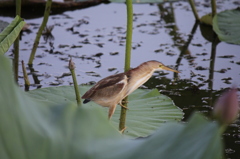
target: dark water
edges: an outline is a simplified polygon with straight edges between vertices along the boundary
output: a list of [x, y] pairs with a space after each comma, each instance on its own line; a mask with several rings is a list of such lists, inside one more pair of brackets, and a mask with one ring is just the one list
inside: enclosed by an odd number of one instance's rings
[[[142, 88], [158, 88], [160, 92], [171, 97], [175, 104], [184, 110], [185, 114], [184, 121], [188, 118], [193, 111], [198, 111], [210, 117], [213, 104], [215, 100], [223, 90], [233, 86], [239, 87], [240, 83], [240, 73], [239, 69], [240, 61], [240, 46], [229, 44], [222, 42], [217, 44], [216, 49], [216, 54], [212, 52], [211, 32], [202, 33], [203, 27], [196, 23], [188, 2], [175, 2], [162, 5], [152, 4], [134, 4], [134, 23], [131, 66], [134, 67], [145, 61], [152, 60], [158, 60], [171, 67], [177, 68], [181, 73], [177, 75], [170, 72], [157, 72]], [[76, 72], [79, 84], [87, 83], [91, 84], [107, 76], [123, 71], [125, 50], [126, 18], [126, 8], [125, 4], [120, 4], [110, 3], [79, 10], [70, 11], [66, 11], [61, 14], [50, 15], [48, 26], [53, 25], [54, 27], [51, 35], [44, 35], [39, 45], [33, 65], [39, 84], [32, 85], [30, 89], [34, 89], [38, 87], [44, 87], [64, 85], [69, 85], [73, 82], [69, 75], [68, 64], [69, 56], [72, 57], [77, 67]], [[224, 134], [226, 158], [240, 159], [240, 118], [230, 126]], [[30, 54], [37, 30], [43, 17], [30, 19], [27, 16], [26, 22], [30, 24], [30, 30], [23, 33], [21, 45], [20, 59], [27, 63]], [[218, 12], [228, 9], [233, 9], [240, 6], [236, 1], [217, 1]], [[197, 7], [199, 15], [202, 16], [211, 12], [210, 1], [197, 1]], [[5, 21], [10, 22], [13, 18], [4, 16], [0, 16]], [[22, 70], [20, 74], [19, 84], [23, 86]], [[34, 79], [30, 78], [32, 84], [34, 84]], [[8, 55], [12, 54], [10, 48]]]

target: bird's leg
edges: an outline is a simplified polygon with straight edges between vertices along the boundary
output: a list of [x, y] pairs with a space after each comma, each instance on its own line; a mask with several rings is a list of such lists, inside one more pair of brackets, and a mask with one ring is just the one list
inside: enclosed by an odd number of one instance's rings
[[112, 106], [109, 107], [108, 118], [110, 120], [115, 111], [116, 107], [116, 105]]
[[122, 104], [125, 103], [123, 104], [128, 103], [128, 101], [123, 100], [119, 102], [119, 105], [124, 108], [126, 109], [130, 109]]

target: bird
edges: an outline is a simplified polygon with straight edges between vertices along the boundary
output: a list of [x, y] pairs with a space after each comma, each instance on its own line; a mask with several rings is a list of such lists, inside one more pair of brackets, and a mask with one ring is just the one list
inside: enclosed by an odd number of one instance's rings
[[130, 70], [126, 72], [108, 76], [108, 77], [104, 78], [98, 82], [91, 88], [82, 96], [82, 99], [84, 99], [83, 103], [85, 104], [91, 101], [92, 101], [104, 107], [108, 107], [108, 119], [110, 120], [115, 111], [116, 107], [118, 104], [123, 107], [126, 108], [122, 103], [123, 99], [134, 91], [139, 87], [145, 83], [152, 75], [155, 71], [160, 70], [166, 70], [178, 73], [180, 73], [180, 72], [164, 65], [164, 64], [158, 61], [152, 60], [148, 61], [141, 64], [137, 67]]

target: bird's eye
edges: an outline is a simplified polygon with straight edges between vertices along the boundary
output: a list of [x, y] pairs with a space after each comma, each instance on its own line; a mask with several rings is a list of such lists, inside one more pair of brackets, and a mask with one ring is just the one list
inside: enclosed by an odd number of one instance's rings
[[163, 65], [159, 65], [160, 69], [162, 66]]

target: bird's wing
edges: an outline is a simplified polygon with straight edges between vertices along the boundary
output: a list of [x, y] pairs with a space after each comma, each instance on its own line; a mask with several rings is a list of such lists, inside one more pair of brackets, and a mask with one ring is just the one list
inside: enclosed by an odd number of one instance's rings
[[125, 74], [124, 73], [120, 73], [120, 74], [113, 75], [105, 78], [101, 80], [89, 90], [81, 97], [84, 99], [90, 99], [90, 100], [97, 96], [100, 98], [103, 97], [107, 98], [108, 97], [112, 97], [115, 95], [120, 93], [126, 85], [127, 83], [127, 78]]

